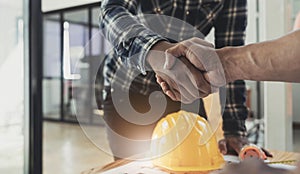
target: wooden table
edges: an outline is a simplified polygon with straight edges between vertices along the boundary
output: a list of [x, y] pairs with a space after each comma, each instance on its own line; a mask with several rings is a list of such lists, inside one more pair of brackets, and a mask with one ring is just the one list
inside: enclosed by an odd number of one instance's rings
[[[81, 173], [84, 174], [99, 174], [105, 171], [109, 171], [117, 167], [124, 165], [129, 164], [134, 161], [124, 160], [119, 160], [104, 166], [93, 168], [84, 172]], [[285, 152], [277, 151], [271, 151], [274, 157], [267, 159], [271, 162], [286, 161], [296, 160], [300, 160], [300, 153]], [[190, 172], [186, 172], [182, 173], [181, 171], [181, 174], [193, 174]], [[290, 165], [294, 165], [296, 163], [289, 163]], [[168, 173], [175, 174], [174, 172], [170, 172]], [[195, 172], [199, 174], [201, 173], [197, 172]]]

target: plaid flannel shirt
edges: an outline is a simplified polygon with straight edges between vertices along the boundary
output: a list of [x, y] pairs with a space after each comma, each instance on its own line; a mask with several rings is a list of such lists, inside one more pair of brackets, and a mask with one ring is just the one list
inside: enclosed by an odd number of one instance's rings
[[[181, 20], [185, 21], [193, 26], [205, 35], [207, 35], [213, 27], [215, 30], [215, 47], [220, 48], [226, 46], [238, 46], [244, 44], [247, 15], [247, 0], [103, 0], [101, 5], [100, 22], [100, 27], [104, 35], [111, 43], [114, 47], [114, 51], [107, 55], [104, 73], [105, 79], [105, 85], [110, 85], [115, 82], [125, 90], [132, 89], [143, 94], [147, 94], [158, 87], [155, 81], [155, 77], [154, 73], [146, 73], [146, 67], [145, 58], [151, 47], [159, 41], [167, 39], [144, 25], [138, 16], [145, 14], [161, 14], [174, 17]], [[245, 81], [237, 81], [230, 84], [221, 90], [226, 90], [226, 101], [223, 116], [223, 125], [224, 135], [246, 135], [245, 119], [248, 113], [245, 103]], [[134, 80], [140, 84], [138, 88], [134, 89], [134, 86], [130, 86], [132, 81], [137, 75], [143, 73]], [[184, 30], [180, 30], [177, 36], [184, 36]], [[116, 69], [123, 69], [118, 71], [121, 76], [116, 74]], [[189, 38], [180, 37], [179, 41]]]

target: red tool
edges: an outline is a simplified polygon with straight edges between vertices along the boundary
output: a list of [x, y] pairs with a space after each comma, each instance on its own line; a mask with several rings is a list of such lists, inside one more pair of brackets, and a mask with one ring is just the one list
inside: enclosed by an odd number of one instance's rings
[[242, 148], [240, 154], [239, 152], [239, 156], [240, 160], [244, 160], [248, 158], [256, 158], [264, 160], [268, 159], [267, 158], [267, 157], [263, 151], [262, 152], [261, 148], [253, 144], [248, 144], [250, 145], [246, 145]]

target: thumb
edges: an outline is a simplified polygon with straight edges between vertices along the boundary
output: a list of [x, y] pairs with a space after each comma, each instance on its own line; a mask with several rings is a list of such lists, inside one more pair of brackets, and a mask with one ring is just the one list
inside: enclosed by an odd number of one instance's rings
[[218, 69], [214, 69], [216, 70], [206, 72], [205, 74], [204, 72], [204, 76], [208, 83], [215, 87], [221, 87], [226, 85], [226, 79], [224, 73]]
[[227, 154], [227, 151], [226, 140], [222, 139], [224, 140], [220, 140], [218, 143], [218, 146], [220, 151], [223, 155]]
[[165, 63], [163, 67], [165, 69], [169, 70], [170, 69], [175, 65], [176, 61], [177, 58], [172, 55], [173, 54], [166, 53], [165, 56]]
[[174, 65], [176, 63], [176, 59], [179, 57], [186, 57], [186, 50], [187, 48], [182, 44], [179, 44], [175, 45], [176, 46], [170, 48], [165, 51], [165, 56], [166, 60], [164, 65], [164, 69], [171, 69]]
[[235, 147], [233, 148], [237, 155], [241, 154], [240, 153], [242, 148], [238, 147]]
[[234, 151], [235, 151], [237, 155], [239, 155], [243, 147], [243, 145], [239, 144], [237, 145], [233, 147], [232, 147]]

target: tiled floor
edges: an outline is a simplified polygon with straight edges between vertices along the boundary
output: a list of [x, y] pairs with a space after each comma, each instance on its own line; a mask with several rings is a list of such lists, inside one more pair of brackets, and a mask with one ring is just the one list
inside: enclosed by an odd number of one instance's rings
[[[104, 165], [113, 161], [112, 157], [98, 148], [87, 138], [82, 129], [77, 125], [46, 122], [44, 124], [44, 154], [43, 158], [44, 164], [44, 174], [78, 174], [85, 170], [95, 167]], [[89, 132], [93, 132], [94, 136], [107, 146], [107, 141], [105, 138], [104, 128], [97, 126], [91, 126], [87, 128]]]

